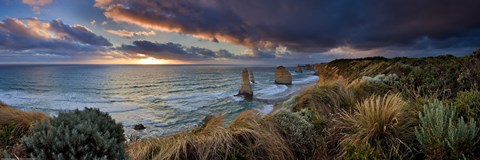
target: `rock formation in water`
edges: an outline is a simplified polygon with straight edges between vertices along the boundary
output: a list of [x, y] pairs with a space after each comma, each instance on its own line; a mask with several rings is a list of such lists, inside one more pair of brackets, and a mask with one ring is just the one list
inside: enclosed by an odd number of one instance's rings
[[143, 130], [147, 128], [142, 124], [137, 124], [135, 125], [134, 126], [134, 130]]
[[255, 83], [255, 80], [254, 75], [252, 71], [249, 71], [249, 78], [251, 83]]
[[295, 72], [298, 73], [302, 73], [303, 72], [301, 66], [299, 65], [297, 65], [296, 69], [295, 67]]
[[249, 72], [245, 67], [242, 72], [242, 76], [241, 87], [238, 94], [236, 95], [238, 96], [243, 95], [245, 99], [250, 100], [253, 98], [253, 91], [250, 84], [249, 76]]
[[291, 85], [292, 83], [292, 77], [290, 73], [287, 69], [288, 68], [282, 67], [284, 66], [280, 66], [276, 68], [275, 75], [275, 83], [280, 84], [284, 84]]
[[304, 69], [307, 70], [312, 70], [312, 68], [313, 70], [312, 65], [308, 64], [304, 66]]

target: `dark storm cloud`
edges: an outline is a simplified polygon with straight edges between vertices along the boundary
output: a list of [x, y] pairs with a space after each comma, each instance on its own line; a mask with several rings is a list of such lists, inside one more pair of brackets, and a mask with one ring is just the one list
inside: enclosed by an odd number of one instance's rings
[[225, 58], [233, 56], [230, 52], [223, 50], [217, 51], [213, 51], [208, 49], [196, 47], [185, 47], [180, 44], [172, 43], [171, 42], [167, 43], [160, 43], [152, 42], [144, 40], [134, 41], [132, 45], [123, 45], [117, 48], [117, 50], [123, 51], [127, 53], [134, 57], [139, 55], [137, 54], [142, 54], [159, 59], [181, 60], [185, 60], [189, 61], [194, 60], [210, 60], [216, 58]]
[[159, 59], [177, 60], [188, 61], [201, 61], [219, 59], [237, 59], [270, 58], [276, 58], [274, 53], [255, 51], [251, 51], [251, 53], [240, 55], [236, 55], [226, 50], [222, 49], [216, 51], [204, 48], [198, 47], [187, 47], [180, 44], [170, 42], [168, 43], [162, 43], [152, 42], [145, 40], [138, 40], [140, 41], [135, 41], [130, 45], [123, 45], [114, 49], [121, 51], [125, 53], [131, 57], [139, 58], [139, 54], [141, 54]]
[[109, 41], [102, 37], [95, 34], [86, 27], [79, 25], [67, 25], [59, 20], [54, 20], [49, 22], [40, 20], [36, 18], [19, 19], [15, 18], [6, 18], [0, 22], [0, 52], [1, 62], [16, 61], [42, 61], [65, 60], [79, 60], [88, 59], [97, 56], [101, 56], [102, 53], [108, 50], [108, 46], [112, 45]]
[[26, 19], [25, 22], [14, 18], [7, 18], [0, 22], [0, 48], [7, 50], [17, 50], [40, 49], [60, 49], [83, 50], [94, 50], [100, 46], [108, 46], [112, 45], [110, 42], [101, 36], [96, 35], [87, 28], [83, 26], [77, 25], [72, 26], [63, 24], [60, 20], [55, 20], [48, 22], [41, 21], [35, 18]]
[[348, 46], [355, 49], [364, 50], [379, 48], [410, 49], [412, 47], [419, 48], [448, 48], [480, 46], [479, 36], [480, 18], [476, 17], [480, 14], [480, 0], [392, 0], [388, 1], [378, 0], [357, 1], [337, 0], [307, 0], [303, 1], [293, 0], [170, 0], [151, 1], [147, 0], [96, 0], [96, 6], [105, 10], [105, 16], [117, 22], [124, 22], [138, 25], [145, 28], [182, 33], [214, 41], [224, 41], [249, 47], [254, 50], [273, 50], [280, 46], [286, 46], [290, 51], [301, 52], [323, 52], [341, 46]]
[[98, 46], [111, 46], [112, 44], [106, 39], [102, 36], [99, 36], [94, 33], [90, 30], [84, 26], [78, 25], [74, 25], [72, 26], [64, 24], [61, 20], [54, 20], [50, 22], [50, 26], [52, 31], [57, 33], [61, 33], [65, 35], [65, 40], [76, 41], [80, 42], [81, 43], [93, 45]]

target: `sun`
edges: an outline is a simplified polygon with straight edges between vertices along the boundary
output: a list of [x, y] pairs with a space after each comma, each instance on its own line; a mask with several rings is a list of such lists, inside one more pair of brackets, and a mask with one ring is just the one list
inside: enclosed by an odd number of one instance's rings
[[149, 58], [145, 58], [139, 59], [137, 63], [140, 64], [148, 65], [157, 64], [165, 64], [165, 60], [161, 59], [160, 60], [152, 57], [147, 57]]

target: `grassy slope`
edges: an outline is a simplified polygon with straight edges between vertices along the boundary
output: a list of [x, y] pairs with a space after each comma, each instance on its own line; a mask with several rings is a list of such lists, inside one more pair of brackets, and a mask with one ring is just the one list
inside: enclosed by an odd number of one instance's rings
[[441, 98], [452, 98], [456, 96], [458, 92], [473, 89], [478, 89], [480, 82], [480, 53], [480, 49], [470, 55], [463, 57], [456, 57], [449, 55], [435, 57], [419, 58], [400, 58], [388, 59], [381, 57], [375, 57], [359, 59], [343, 59], [335, 60], [327, 64], [322, 64], [317, 71], [320, 76], [321, 82], [335, 79], [342, 78], [349, 82], [367, 75], [371, 77], [381, 74], [397, 74], [400, 78], [400, 83], [394, 88], [399, 91], [403, 92], [412, 98], [431, 96], [435, 96]]

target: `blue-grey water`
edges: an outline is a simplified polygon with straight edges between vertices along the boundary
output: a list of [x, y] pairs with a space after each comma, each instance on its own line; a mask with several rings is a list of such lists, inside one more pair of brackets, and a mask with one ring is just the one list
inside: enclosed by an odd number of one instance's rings
[[0, 100], [20, 109], [41, 111], [53, 116], [60, 111], [76, 109], [82, 109], [86, 107], [94, 107], [110, 113], [117, 122], [121, 122], [125, 127], [127, 134], [138, 134], [131, 129], [134, 124], [143, 123], [148, 129], [137, 133], [152, 135], [164, 135], [191, 128], [199, 124], [205, 116], [223, 113], [228, 121], [232, 119], [243, 110], [256, 109], [264, 113], [271, 111], [274, 103], [285, 98], [308, 84], [314, 83], [319, 79], [310, 71], [297, 74], [290, 68], [293, 78], [293, 85], [289, 86], [274, 84], [274, 67], [249, 67], [254, 74], [257, 83], [253, 84], [254, 96], [254, 101], [245, 101], [240, 97], [233, 96], [239, 91], [242, 67], [232, 66], [146, 66], [124, 65], [0, 65]]

